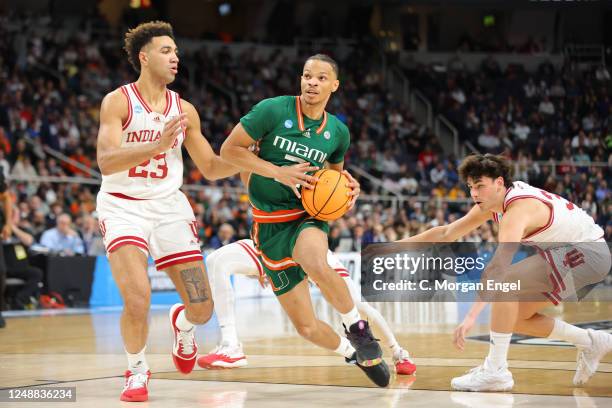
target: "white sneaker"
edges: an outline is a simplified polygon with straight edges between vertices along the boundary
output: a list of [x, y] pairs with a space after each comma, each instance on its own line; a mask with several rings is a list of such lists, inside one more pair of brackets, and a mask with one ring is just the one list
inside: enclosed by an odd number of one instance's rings
[[145, 373], [132, 373], [129, 369], [125, 373], [125, 384], [120, 397], [120, 401], [135, 402], [143, 402], [148, 400], [148, 384], [151, 374], [149, 370]]
[[583, 347], [579, 347], [577, 353], [577, 366], [575, 375], [573, 381], [574, 385], [582, 385], [588, 382], [588, 381], [595, 373], [602, 358], [608, 353], [612, 351], [612, 335], [608, 333], [591, 329], [586, 329], [591, 339], [591, 346], [585, 348]]
[[209, 353], [198, 358], [197, 362], [200, 367], [208, 369], [223, 368], [240, 368], [248, 365], [247, 359], [243, 352], [241, 344], [231, 345], [228, 343], [222, 343]]
[[179, 313], [186, 307], [183, 305], [178, 303], [173, 305], [169, 312], [171, 328], [174, 335], [174, 339], [172, 355], [175, 366], [178, 370], [184, 374], [189, 374], [195, 366], [198, 348], [195, 339], [195, 327], [188, 331], [180, 331], [176, 325], [176, 320]]
[[451, 386], [454, 390], [463, 391], [510, 391], [513, 387], [514, 383], [512, 375], [506, 366], [497, 369], [489, 368], [486, 359], [483, 364], [470, 370], [468, 373], [460, 377], [456, 377], [451, 380]]

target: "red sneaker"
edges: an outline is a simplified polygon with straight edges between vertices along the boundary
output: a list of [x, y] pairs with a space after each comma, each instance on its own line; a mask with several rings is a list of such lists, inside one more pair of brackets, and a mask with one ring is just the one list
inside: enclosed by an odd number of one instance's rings
[[416, 371], [416, 366], [410, 357], [409, 353], [405, 349], [400, 349], [399, 353], [394, 353], [393, 358], [395, 364], [396, 370], [397, 375], [413, 375]]
[[195, 366], [197, 353], [197, 345], [194, 337], [195, 327], [188, 331], [181, 331], [176, 326], [176, 320], [179, 312], [185, 309], [185, 306], [181, 304], [174, 304], [170, 310], [169, 315], [174, 336], [173, 353], [172, 351], [174, 365], [179, 371], [185, 374], [189, 374]]
[[149, 370], [145, 373], [132, 373], [129, 369], [125, 373], [125, 385], [120, 396], [120, 401], [135, 402], [143, 402], [148, 400], [148, 384], [151, 374]]
[[248, 365], [247, 359], [243, 352], [241, 344], [233, 346], [225, 343], [222, 343], [209, 353], [203, 356], [201, 356], [196, 360], [199, 366], [206, 369], [229, 368], [239, 368]]

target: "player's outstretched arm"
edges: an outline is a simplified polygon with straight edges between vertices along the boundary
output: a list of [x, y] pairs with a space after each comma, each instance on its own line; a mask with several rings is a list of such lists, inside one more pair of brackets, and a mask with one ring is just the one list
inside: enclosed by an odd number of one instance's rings
[[186, 115], [180, 115], [166, 123], [160, 141], [156, 143], [151, 143], [127, 149], [121, 147], [122, 119], [127, 117], [128, 107], [126, 98], [118, 89], [105, 96], [102, 102], [100, 113], [100, 125], [97, 144], [97, 163], [102, 175], [108, 175], [127, 170], [138, 165], [171, 148], [176, 138], [180, 133]]
[[492, 218], [491, 212], [482, 211], [476, 204], [468, 213], [459, 219], [447, 225], [434, 227], [420, 234], [397, 241], [398, 242], [453, 242], [474, 230]]
[[260, 158], [248, 148], [256, 142], [244, 129], [242, 124], [238, 123], [223, 144], [220, 152], [222, 159], [238, 167], [243, 171], [252, 172], [265, 177], [276, 179], [281, 183], [291, 188], [296, 196], [301, 197], [295, 185], [301, 185], [307, 188], [313, 188], [316, 179], [305, 173], [315, 171], [319, 168], [306, 162], [291, 166], [277, 166], [272, 163]]
[[215, 154], [210, 145], [202, 133], [201, 128], [201, 124], [198, 112], [192, 104], [186, 101], [181, 99], [181, 104], [187, 116], [188, 125], [185, 134], [186, 136], [184, 142], [187, 151], [199, 170], [208, 180], [213, 180], [228, 177], [237, 173], [240, 169], [221, 159], [221, 157]]
[[453, 343], [455, 347], [459, 350], [463, 351], [465, 347], [465, 339], [470, 330], [472, 329], [475, 323], [477, 318], [482, 311], [488, 303], [480, 300], [476, 300], [472, 305], [469, 311], [462, 322], [455, 329], [453, 335]]
[[[526, 229], [531, 217], [524, 215], [537, 213], [537, 211], [530, 199], [516, 201], [507, 209], [500, 223], [500, 227], [498, 237], [499, 245], [494, 256], [483, 273], [483, 279], [491, 279], [497, 281], [503, 281], [505, 273], [511, 263], [519, 242], [524, 235]], [[456, 348], [460, 350], [464, 350], [465, 344], [465, 337], [474, 325], [477, 318], [488, 303], [481, 300], [476, 300], [462, 322], [454, 331], [453, 342]]]

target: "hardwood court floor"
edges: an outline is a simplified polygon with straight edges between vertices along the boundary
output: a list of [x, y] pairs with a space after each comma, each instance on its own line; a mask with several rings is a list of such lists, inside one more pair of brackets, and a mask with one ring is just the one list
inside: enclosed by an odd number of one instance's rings
[[[572, 384], [576, 353], [574, 348], [555, 345], [511, 345], [509, 360], [516, 384], [513, 393], [494, 394], [450, 392], [450, 379], [481, 363], [488, 350], [488, 343], [470, 340], [464, 353], [453, 350], [450, 342], [452, 330], [470, 305], [447, 303], [381, 303], [376, 306], [388, 320], [400, 342], [415, 358], [418, 367], [417, 376], [395, 376], [389, 389], [376, 389], [358, 368], [344, 364], [342, 358], [316, 347], [301, 339], [281, 312], [275, 299], [253, 299], [237, 301], [237, 326], [250, 364], [242, 369], [209, 371], [198, 369], [186, 376], [175, 372], [170, 355], [171, 335], [167, 320], [168, 306], [155, 307], [152, 312], [147, 357], [153, 373], [150, 389], [150, 401], [144, 406], [175, 407], [211, 406], [238, 407], [310, 406], [325, 404], [329, 406], [442, 406], [447, 407], [576, 406], [581, 408], [612, 405], [612, 354], [605, 357], [597, 373], [584, 388], [575, 388]], [[43, 314], [7, 317], [8, 327], [0, 331], [0, 388], [36, 385], [77, 386], [77, 403], [55, 403], [50, 406], [85, 406], [89, 408], [125, 405], [118, 400], [125, 363], [118, 323], [119, 310], [85, 310], [78, 314]], [[612, 304], [601, 302], [565, 304], [562, 317], [571, 322], [582, 322], [612, 320]], [[201, 354], [213, 348], [218, 339], [217, 322], [212, 320], [208, 325], [199, 328], [197, 336]], [[338, 316], [320, 299], [314, 299], [317, 314], [337, 328], [340, 324]], [[473, 334], [487, 333], [487, 324], [479, 324]], [[49, 406], [48, 403], [19, 403], [14, 406]], [[485, 314], [479, 322], [486, 323], [489, 317]], [[11, 405], [0, 401], [0, 407]]]

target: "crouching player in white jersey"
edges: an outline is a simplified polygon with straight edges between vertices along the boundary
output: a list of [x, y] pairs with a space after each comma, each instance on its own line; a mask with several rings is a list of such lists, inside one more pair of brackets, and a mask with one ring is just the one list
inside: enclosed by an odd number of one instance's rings
[[103, 176], [101, 188], [97, 198], [97, 210], [111, 269], [124, 303], [121, 319], [121, 330], [128, 361], [125, 384], [120, 398], [124, 401], [146, 401], [149, 397], [147, 388], [150, 372], [145, 357], [151, 289], [147, 272], [147, 255], [152, 255], [157, 269], [167, 271], [184, 303], [175, 305], [170, 310], [171, 329], [174, 335], [173, 360], [178, 370], [184, 373], [192, 372], [198, 350], [194, 338], [194, 325], [206, 323], [212, 315], [213, 303], [198, 241], [195, 217], [186, 196], [179, 190], [183, 179], [182, 144], [200, 170], [209, 180], [236, 174], [237, 170], [216, 156], [201, 132], [199, 117], [195, 107], [165, 87], [177, 76], [179, 59], [171, 25], [159, 21], [141, 24], [125, 35], [125, 48], [130, 62], [140, 75], [136, 82], [123, 86], [105, 96], [101, 106], [97, 153], [97, 161]]
[[[266, 278], [262, 267], [256, 255], [256, 250], [251, 239], [245, 239], [227, 245], [218, 249], [206, 257], [206, 264], [215, 303], [215, 310], [221, 330], [221, 340], [219, 345], [208, 354], [198, 358], [197, 362], [200, 367], [210, 369], [243, 367], [247, 365], [247, 360], [238, 339], [234, 309], [234, 297], [230, 279], [231, 275], [238, 274], [258, 278], [263, 287]], [[341, 262], [332, 252], [328, 250], [327, 259], [328, 263], [344, 280], [359, 312], [374, 326], [375, 332], [382, 337], [382, 341], [391, 351], [397, 374], [411, 375], [415, 373], [416, 367], [408, 352], [399, 345], [388, 324], [380, 313], [365, 301], [361, 299], [359, 290]]]
[[[586, 330], [539, 313], [550, 302], [555, 304], [585, 286], [599, 282], [609, 273], [611, 262], [610, 251], [603, 237], [605, 232], [581, 208], [559, 196], [531, 186], [521, 181], [512, 182], [511, 164], [504, 157], [487, 154], [468, 156], [459, 167], [460, 176], [467, 183], [472, 198], [476, 204], [465, 216], [450, 224], [436, 227], [399, 242], [453, 242], [491, 220], [499, 223], [499, 247], [485, 271], [501, 272], [507, 280], [532, 285], [533, 292], [526, 301], [492, 301], [489, 353], [483, 364], [463, 376], [452, 379], [451, 384], [454, 389], [468, 391], [501, 391], [513, 389], [514, 381], [508, 368], [507, 355], [512, 332], [538, 337], [563, 340], [577, 346], [578, 354], [574, 385], [585, 384], [595, 372], [601, 359], [612, 350], [612, 335], [603, 331]], [[463, 322], [455, 331], [455, 345], [460, 349], [464, 348], [465, 336], [474, 324], [476, 318], [486, 305], [483, 300], [474, 304]], [[549, 247], [544, 251], [511, 265], [513, 252], [519, 242]]]

